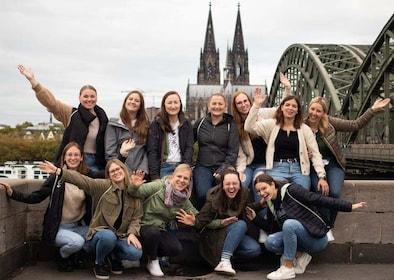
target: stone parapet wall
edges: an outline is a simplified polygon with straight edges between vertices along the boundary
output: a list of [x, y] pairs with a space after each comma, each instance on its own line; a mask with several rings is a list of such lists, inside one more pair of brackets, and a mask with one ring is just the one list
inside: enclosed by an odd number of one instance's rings
[[[368, 201], [368, 207], [351, 213], [339, 213], [334, 231], [335, 239], [324, 251], [314, 255], [314, 262], [343, 262], [366, 263], [376, 262], [383, 263], [394, 262], [394, 233], [394, 213], [393, 209], [394, 193], [394, 181], [373, 181], [347, 180], [343, 189], [342, 198], [353, 202]], [[33, 261], [43, 255], [49, 255], [40, 251], [39, 241], [41, 237], [43, 216], [48, 203], [48, 199], [38, 204], [30, 205], [11, 200], [6, 196], [4, 188], [0, 186], [0, 279], [4, 278], [6, 274], [27, 262]], [[16, 191], [31, 192], [40, 188], [42, 180], [7, 180], [2, 180], [11, 184]], [[196, 260], [197, 243], [195, 234], [191, 234], [193, 240], [181, 240], [184, 244], [184, 251], [179, 259], [190, 260]]]

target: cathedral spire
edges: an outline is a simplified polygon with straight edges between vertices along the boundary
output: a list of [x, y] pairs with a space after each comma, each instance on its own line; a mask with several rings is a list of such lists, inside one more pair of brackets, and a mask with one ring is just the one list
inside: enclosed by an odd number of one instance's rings
[[238, 2], [238, 9], [235, 30], [233, 43], [232, 50], [228, 49], [225, 73], [226, 73], [225, 82], [231, 79], [234, 85], [249, 85], [249, 80], [248, 57], [248, 52], [244, 45], [244, 41], [241, 20], [240, 9], [240, 5]]
[[211, 3], [209, 3], [209, 12], [207, 25], [205, 37], [204, 48], [204, 52], [215, 52], [216, 48], [215, 43], [214, 31], [212, 18], [211, 7]]
[[215, 41], [213, 24], [211, 8], [211, 3], [209, 3], [209, 10], [208, 19], [205, 37], [204, 47], [200, 54], [200, 65], [198, 71], [197, 80], [197, 84], [206, 85], [220, 85], [220, 75], [219, 56], [219, 52], [216, 48]]
[[244, 53], [245, 51], [243, 34], [241, 21], [240, 10], [240, 5], [238, 2], [238, 9], [236, 22], [234, 38], [233, 45], [233, 52], [236, 53]]

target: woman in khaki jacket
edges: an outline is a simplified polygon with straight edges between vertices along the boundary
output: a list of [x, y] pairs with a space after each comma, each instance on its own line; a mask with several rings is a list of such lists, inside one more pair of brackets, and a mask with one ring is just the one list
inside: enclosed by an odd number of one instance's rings
[[101, 279], [109, 279], [109, 274], [106, 269], [105, 262], [107, 258], [110, 264], [110, 269], [113, 274], [122, 274], [123, 270], [121, 260], [126, 260], [135, 261], [140, 259], [142, 255], [142, 247], [137, 237], [139, 235], [140, 223], [143, 211], [140, 199], [134, 198], [128, 194], [126, 189], [130, 182], [129, 175], [126, 166], [116, 158], [107, 163], [105, 171], [107, 179], [92, 179], [77, 172], [66, 168], [60, 169], [51, 163], [46, 161], [39, 166], [42, 171], [59, 176], [61, 182], [68, 182], [74, 184], [91, 196], [93, 201], [93, 205], [95, 210], [91, 221], [87, 235], [88, 244], [92, 250], [94, 250], [96, 256], [94, 270], [96, 278]]

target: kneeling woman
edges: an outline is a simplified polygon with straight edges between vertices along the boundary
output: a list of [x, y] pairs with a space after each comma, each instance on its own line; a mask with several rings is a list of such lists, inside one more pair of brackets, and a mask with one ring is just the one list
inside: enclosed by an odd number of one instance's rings
[[88, 243], [91, 249], [94, 250], [96, 256], [94, 270], [96, 278], [101, 279], [109, 279], [109, 274], [106, 268], [105, 262], [107, 258], [110, 263], [110, 269], [113, 274], [122, 274], [123, 270], [121, 260], [126, 260], [135, 261], [140, 259], [142, 255], [142, 251], [141, 244], [137, 238], [140, 228], [140, 222], [142, 215], [142, 204], [140, 200], [131, 196], [127, 193], [126, 188], [130, 181], [127, 168], [122, 162], [117, 159], [113, 159], [108, 161], [105, 169], [106, 179], [92, 179], [77, 172], [65, 168], [61, 169], [47, 161], [39, 165], [42, 171], [60, 176], [60, 182], [66, 182], [74, 184], [87, 193], [92, 197], [95, 209], [87, 236]]
[[304, 189], [302, 186], [295, 183], [287, 184], [282, 184], [275, 180], [270, 175], [262, 174], [255, 179], [255, 188], [259, 195], [262, 196], [269, 210], [267, 220], [263, 220], [259, 215], [256, 216], [255, 211], [249, 207], [247, 208], [248, 216], [256, 225], [270, 233], [265, 243], [265, 247], [270, 251], [282, 255], [281, 260], [281, 265], [279, 269], [267, 275], [267, 279], [290, 279], [295, 278], [296, 274], [303, 274], [311, 259], [309, 253], [321, 251], [327, 246], [327, 239], [326, 234], [328, 230], [327, 226], [317, 210], [317, 207], [323, 207], [345, 212], [350, 212], [354, 209], [362, 208], [367, 206], [367, 202], [361, 202], [354, 204], [350, 202], [321, 195]]
[[200, 253], [206, 261], [215, 267], [215, 271], [221, 274], [231, 275], [235, 275], [236, 271], [233, 268], [230, 260], [233, 254], [241, 259], [251, 259], [260, 255], [261, 251], [260, 244], [254, 239], [247, 234], [248, 228], [245, 208], [249, 193], [249, 189], [241, 187], [241, 182], [237, 170], [226, 170], [223, 174], [223, 180], [221, 184], [213, 188], [208, 191], [206, 201], [200, 212], [197, 216], [181, 211], [178, 215], [178, 220], [186, 224], [195, 226], [200, 232], [200, 243], [199, 245]]

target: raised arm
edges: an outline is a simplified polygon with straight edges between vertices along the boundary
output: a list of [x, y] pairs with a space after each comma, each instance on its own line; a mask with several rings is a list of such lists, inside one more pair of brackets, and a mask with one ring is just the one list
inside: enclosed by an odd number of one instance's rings
[[44, 87], [36, 80], [31, 68], [27, 69], [22, 65], [18, 65], [18, 69], [22, 75], [24, 75], [29, 82], [30, 82], [38, 100], [44, 107], [46, 107], [49, 112], [53, 113], [54, 117], [59, 121], [67, 128], [69, 121], [73, 107], [58, 100], [54, 96], [49, 90]]

